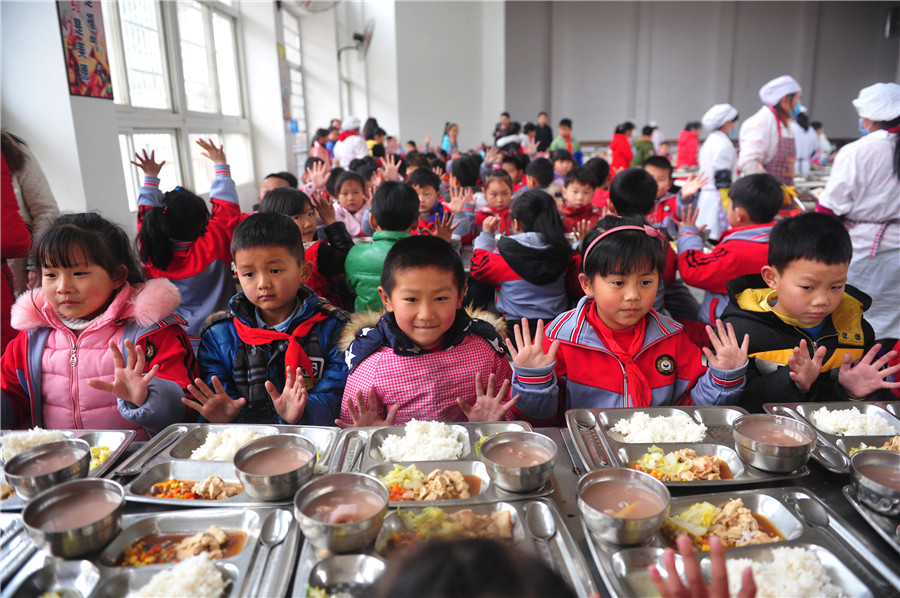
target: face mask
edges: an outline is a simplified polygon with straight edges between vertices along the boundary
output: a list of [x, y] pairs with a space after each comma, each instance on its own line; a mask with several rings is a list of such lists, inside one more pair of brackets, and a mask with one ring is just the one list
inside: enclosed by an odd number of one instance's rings
[[736, 126], [729, 131], [729, 137], [733, 137], [732, 138], [736, 137], [738, 132], [738, 128]]
[[798, 103], [797, 105], [793, 107], [791, 113], [791, 117], [796, 119], [797, 116], [801, 113], [800, 104]]
[[860, 134], [864, 136], [869, 134], [869, 130], [863, 127], [863, 120], [861, 117], [858, 122], [858, 127]]

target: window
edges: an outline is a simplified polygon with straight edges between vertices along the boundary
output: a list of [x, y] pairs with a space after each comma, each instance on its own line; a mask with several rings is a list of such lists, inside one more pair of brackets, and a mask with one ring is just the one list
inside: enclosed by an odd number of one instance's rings
[[310, 142], [308, 132], [305, 108], [303, 83], [299, 20], [294, 16], [286, 11], [281, 11], [282, 19], [282, 29], [290, 90], [290, 95], [288, 104], [290, 111], [290, 130], [294, 137], [294, 155], [298, 172], [303, 172]]

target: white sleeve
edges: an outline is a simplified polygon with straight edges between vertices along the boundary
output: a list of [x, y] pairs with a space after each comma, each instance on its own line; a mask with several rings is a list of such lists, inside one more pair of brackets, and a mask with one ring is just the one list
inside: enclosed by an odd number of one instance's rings
[[777, 146], [778, 136], [777, 125], [772, 114], [768, 119], [764, 113], [758, 112], [741, 125], [739, 137], [740, 143], [740, 151], [737, 165], [741, 168], [743, 174], [751, 174], [763, 171], [763, 164], [772, 157]]
[[829, 179], [824, 190], [819, 199], [819, 204], [831, 210], [838, 215], [846, 214], [852, 209], [855, 199], [858, 172], [854, 144], [850, 144], [839, 150], [834, 160]]

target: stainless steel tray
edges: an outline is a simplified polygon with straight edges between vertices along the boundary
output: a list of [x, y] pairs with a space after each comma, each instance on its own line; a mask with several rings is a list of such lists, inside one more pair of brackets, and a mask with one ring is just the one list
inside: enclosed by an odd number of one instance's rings
[[[597, 595], [598, 591], [585, 558], [567, 529], [564, 521], [555, 504], [550, 500], [544, 498], [530, 501], [500, 502], [448, 507], [443, 509], [449, 513], [468, 507], [477, 514], [485, 514], [501, 509], [510, 510], [513, 521], [513, 545], [527, 553], [541, 558], [560, 573], [579, 596], [585, 597]], [[305, 598], [307, 585], [314, 565], [332, 554], [328, 551], [316, 548], [306, 541], [300, 553], [292, 594], [293, 598]], [[552, 517], [557, 531], [542, 551], [539, 541], [531, 533], [526, 523], [530, 509], [541, 510], [540, 515]], [[362, 552], [373, 553], [393, 533], [399, 530], [402, 524], [394, 511], [389, 511], [375, 544]], [[409, 508], [414, 512], [421, 512], [421, 508]]]
[[848, 501], [855, 509], [880, 536], [895, 550], [900, 554], [900, 519], [888, 517], [871, 509], [859, 501], [855, 490], [852, 485], [845, 485], [842, 490], [844, 495]]
[[844, 436], [826, 433], [815, 426], [812, 413], [824, 407], [830, 411], [848, 410], [855, 407], [864, 414], [876, 413], [894, 427], [894, 434], [900, 434], [900, 419], [885, 409], [883, 402], [855, 402], [844, 401], [840, 402], [805, 403], [800, 402], [788, 403], [767, 403], [762, 406], [768, 413], [788, 416], [811, 425], [817, 432], [819, 445], [811, 455], [828, 470], [837, 473], [850, 473], [849, 450], [858, 447], [864, 443], [870, 446], [880, 446], [892, 436]]
[[[42, 592], [49, 579], [59, 581], [52, 589], [76, 589], [83, 596], [92, 598], [121, 597], [145, 584], [155, 573], [175, 565], [171, 564], [150, 565], [138, 567], [117, 567], [112, 565], [124, 548], [147, 534], [170, 531], [175, 532], [195, 532], [204, 530], [213, 523], [224, 529], [244, 531], [247, 535], [242, 549], [237, 555], [215, 561], [229, 583], [225, 596], [234, 598], [246, 596], [257, 577], [262, 579], [258, 592], [259, 596], [283, 596], [287, 592], [301, 537], [298, 524], [294, 521], [284, 542], [272, 548], [264, 571], [257, 559], [260, 549], [259, 535], [264, 521], [272, 509], [257, 509], [228, 509], [167, 512], [150, 514], [126, 515], [123, 519], [123, 530], [103, 552], [91, 561], [66, 561], [50, 557], [40, 551], [26, 563], [10, 583], [4, 586], [2, 596], [37, 595], [28, 590], [29, 579], [37, 579]], [[91, 591], [81, 590], [88, 580], [94, 582]], [[91, 577], [91, 569], [100, 573], [96, 578]], [[81, 586], [73, 585], [80, 578]]]
[[[76, 429], [74, 430], [61, 430], [66, 437], [84, 439], [93, 448], [107, 446], [112, 452], [106, 461], [97, 467], [89, 471], [88, 477], [102, 477], [115, 465], [137, 434], [134, 430], [98, 430]], [[21, 510], [27, 502], [15, 495], [0, 502], [0, 510]], [[3, 435], [10, 433], [6, 431]]]
[[[772, 473], [763, 471], [743, 463], [736, 452], [732, 431], [732, 422], [748, 411], [734, 406], [682, 407], [666, 407], [589, 409], [567, 410], [566, 421], [585, 472], [606, 467], [627, 467], [629, 463], [637, 460], [655, 444], [666, 453], [685, 448], [692, 448], [700, 455], [714, 455], [726, 462], [732, 473], [732, 479], [692, 481], [668, 481], [662, 483], [672, 488], [706, 488], [765, 483], [802, 477], [810, 473], [807, 465], [788, 473]], [[620, 435], [610, 429], [621, 420], [630, 418], [637, 412], [647, 413], [650, 417], [669, 416], [684, 414], [694, 422], [706, 425], [707, 433], [700, 443], [625, 443]]]
[[[832, 583], [841, 587], [845, 596], [870, 596], [893, 595], [900, 590], [900, 563], [886, 563], [866, 548], [863, 539], [829, 508], [805, 490], [791, 488], [749, 490], [680, 497], [671, 499], [671, 512], [676, 513], [696, 502], [706, 501], [718, 505], [732, 498], [741, 498], [750, 509], [766, 516], [785, 535], [786, 541], [754, 546], [725, 549], [728, 558], [753, 557], [778, 546], [805, 546], [815, 551], [832, 578]], [[626, 597], [657, 595], [647, 572], [648, 565], [655, 565], [663, 569], [663, 555], [666, 545], [660, 533], [647, 543], [636, 547], [625, 547], [604, 543], [581, 521], [591, 554], [611, 595]], [[815, 501], [825, 509], [831, 519], [827, 530], [812, 525], [805, 519], [797, 505], [804, 500]], [[676, 564], [680, 574], [683, 570], [681, 557], [676, 552]], [[701, 566], [706, 571], [709, 567], [701, 561]]]

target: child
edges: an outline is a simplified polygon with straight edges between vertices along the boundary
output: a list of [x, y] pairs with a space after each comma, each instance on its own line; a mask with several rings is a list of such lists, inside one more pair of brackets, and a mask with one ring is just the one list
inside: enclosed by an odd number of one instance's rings
[[695, 205], [697, 191], [705, 184], [706, 178], [698, 178], [692, 173], [684, 183], [678, 192], [674, 194], [669, 192], [674, 182], [672, 175], [673, 171], [670, 161], [666, 158], [659, 156], [652, 156], [643, 163], [643, 169], [651, 175], [657, 184], [655, 208], [648, 214], [648, 219], [653, 225], [666, 230], [670, 237], [675, 238], [677, 234], [677, 226], [674, 220], [686, 207]]
[[512, 235], [496, 241], [495, 234], [499, 229], [500, 219], [496, 217], [485, 219], [481, 233], [475, 240], [470, 272], [473, 278], [496, 289], [496, 307], [504, 316], [511, 331], [514, 324], [524, 318], [533, 326], [542, 318], [551, 319], [567, 308], [566, 280], [572, 261], [572, 252], [567, 242], [555, 202], [549, 194], [540, 190], [528, 190], [511, 205]]
[[[342, 307], [343, 301], [333, 289], [333, 282], [345, 272], [345, 261], [348, 253], [354, 245], [353, 241], [342, 222], [336, 221], [334, 207], [332, 202], [318, 195], [311, 198], [301, 191], [285, 187], [270, 191], [260, 204], [260, 212], [273, 212], [283, 214], [291, 218], [298, 227], [304, 246], [306, 260], [312, 264], [312, 270], [306, 284], [319, 296], [325, 298], [334, 305]], [[320, 241], [317, 237], [317, 216], [321, 217], [324, 224], [323, 230], [327, 241]]]
[[587, 228], [593, 227], [600, 218], [600, 212], [594, 208], [592, 201], [597, 182], [593, 172], [586, 167], [577, 167], [566, 175], [562, 192], [563, 204], [561, 208], [564, 231], [568, 233], [574, 232], [582, 222], [587, 221]]
[[189, 388], [197, 401], [183, 401], [211, 422], [273, 423], [330, 425], [339, 410], [341, 389], [346, 381], [347, 369], [341, 352], [336, 345], [337, 337], [348, 318], [345, 312], [331, 305], [304, 285], [313, 267], [305, 260], [302, 240], [291, 218], [278, 213], [258, 213], [250, 216], [236, 228], [231, 247], [237, 276], [242, 290], [231, 299], [228, 311], [214, 316], [204, 329], [198, 354], [201, 376]]
[[477, 234], [481, 232], [483, 224], [488, 217], [499, 217], [499, 231], [507, 235], [511, 233], [511, 219], [509, 211], [510, 202], [512, 197], [513, 184], [508, 174], [503, 169], [497, 169], [489, 172], [484, 180], [484, 195], [487, 205], [479, 208], [475, 216], [474, 225]]
[[556, 150], [566, 150], [577, 164], [581, 166], [583, 155], [580, 142], [572, 137], [572, 119], [564, 118], [559, 121], [558, 132], [559, 136], [551, 142], [549, 149], [550, 153]]
[[32, 252], [41, 277], [41, 286], [21, 295], [12, 309], [12, 325], [20, 331], [2, 355], [0, 363], [0, 388], [2, 392], [2, 420], [4, 429], [37, 426], [50, 429], [133, 429], [142, 441], [171, 424], [184, 420], [186, 411], [180, 400], [196, 371], [196, 363], [180, 318], [171, 314], [181, 301], [176, 287], [166, 279], [145, 281], [125, 230], [94, 213], [58, 215], [35, 239]]
[[337, 220], [344, 223], [351, 237], [357, 237], [364, 236], [362, 224], [368, 213], [370, 207], [368, 197], [366, 193], [366, 184], [362, 176], [352, 171], [345, 171], [339, 177], [334, 187], [338, 205], [335, 206], [335, 215]]
[[707, 332], [714, 350], [702, 349], [711, 367], [701, 365], [701, 351], [682, 332], [681, 326], [652, 309], [657, 287], [665, 262], [664, 235], [638, 218], [619, 219], [608, 217], [598, 223], [606, 232], [592, 232], [586, 239], [580, 283], [586, 295], [575, 309], [559, 315], [548, 327], [545, 338], [543, 325], [539, 324], [533, 343], [529, 332], [516, 326], [514, 343], [507, 341], [514, 363], [513, 388], [522, 396], [515, 410], [527, 417], [545, 422], [556, 422], [568, 408], [640, 407], [677, 404], [724, 405], [735, 403], [744, 385], [744, 374], [747, 364], [747, 337], [740, 346], [732, 329], [717, 321], [717, 332], [707, 326]]
[[[417, 234], [436, 234], [443, 223], [448, 221], [454, 207], [460, 210], [455, 216], [459, 218], [460, 226], [455, 229], [455, 235], [466, 236], [469, 232], [469, 219], [462, 217], [462, 206], [447, 205], [440, 200], [441, 179], [434, 171], [423, 169], [419, 169], [409, 176], [408, 183], [415, 191], [418, 197], [418, 217]], [[373, 296], [373, 300], [377, 300], [377, 296]]]
[[545, 190], [553, 183], [554, 175], [553, 164], [548, 158], [536, 158], [529, 163], [525, 169], [526, 179], [526, 187], [529, 189], [540, 189]]
[[769, 235], [783, 200], [783, 191], [776, 179], [768, 173], [759, 173], [740, 178], [730, 189], [731, 204], [726, 216], [731, 229], [727, 230], [711, 253], [704, 253], [702, 236], [696, 222], [698, 211], [693, 208], [687, 208], [679, 224], [678, 247], [678, 269], [685, 284], [705, 290], [705, 296], [697, 317], [699, 321], [709, 324], [719, 319], [728, 303], [726, 284], [731, 280], [740, 276], [759, 272], [767, 263]]
[[[286, 186], [296, 188], [298, 187], [298, 179], [290, 172], [283, 171], [269, 174], [265, 177], [260, 187], [257, 200], [261, 202], [267, 192], [275, 188]], [[150, 175], [145, 171], [145, 177]], [[209, 144], [214, 146], [210, 140]]]
[[555, 150], [550, 155], [551, 161], [553, 162], [554, 174], [553, 183], [561, 185], [563, 184], [565, 177], [576, 165], [571, 153], [566, 150]]
[[630, 164], [633, 167], [638, 167], [643, 165], [647, 159], [654, 155], [654, 147], [651, 138], [654, 128], [648, 125], [643, 127], [641, 136], [634, 139], [633, 144], [634, 155]]
[[508, 173], [514, 185], [514, 193], [526, 188], [524, 177], [523, 161], [525, 166], [529, 162], [528, 157], [522, 154], [510, 154], [505, 156], [501, 160], [501, 168]]
[[751, 338], [747, 388], [738, 404], [752, 412], [761, 412], [763, 403], [804, 401], [821, 402], [841, 400], [891, 400], [891, 394], [883, 389], [900, 387], [900, 382], [885, 382], [886, 377], [900, 370], [900, 365], [882, 369], [896, 354], [893, 350], [876, 359], [881, 346], [874, 343], [874, 332], [862, 315], [872, 302], [869, 297], [846, 282], [852, 250], [849, 234], [839, 220], [827, 214], [807, 212], [779, 222], [773, 228], [769, 239], [768, 262], [759, 275], [747, 275], [731, 281], [727, 285], [731, 301], [722, 316], [739, 333], [749, 333]]
[[328, 129], [320, 128], [315, 132], [312, 146], [309, 153], [310, 157], [318, 158], [325, 163], [327, 169], [331, 169], [331, 154], [326, 146], [330, 133]]
[[[356, 294], [354, 306], [356, 312], [377, 311], [381, 309], [381, 302], [378, 292], [378, 286], [385, 257], [396, 242], [409, 236], [417, 226], [421, 199], [410, 185], [396, 181], [389, 181], [382, 184], [375, 193], [372, 210], [369, 217], [372, 226], [375, 230], [372, 243], [360, 244], [352, 248], [348, 254], [345, 266], [347, 273], [347, 283]], [[422, 172], [434, 175], [431, 171], [419, 170], [414, 174]]]
[[[338, 425], [374, 425], [380, 422], [403, 424], [411, 419], [449, 421], [491, 421], [503, 419], [515, 399], [505, 403], [511, 371], [503, 345], [503, 321], [483, 313], [468, 314], [462, 307], [465, 290], [465, 274], [457, 252], [443, 240], [428, 236], [415, 236], [397, 242], [386, 257], [378, 291], [388, 314], [357, 314], [345, 331], [342, 339], [350, 369]], [[487, 391], [482, 390], [482, 381], [488, 381]], [[499, 392], [494, 395], [494, 384], [500, 384]]]
[[697, 154], [699, 146], [699, 134], [702, 124], [698, 121], [689, 121], [679, 135], [677, 142], [676, 168], [698, 167]]
[[459, 128], [456, 123], [446, 122], [441, 142], [441, 150], [450, 155], [458, 151], [458, 138]]
[[632, 122], [627, 121], [616, 127], [609, 146], [609, 150], [611, 154], [611, 168], [616, 172], [629, 167], [633, 158], [633, 150], [631, 145], [630, 138], [633, 134], [635, 126]]
[[594, 207], [598, 208], [602, 211], [608, 209], [609, 189], [611, 171], [609, 163], [605, 160], [599, 157], [593, 157], [585, 163], [584, 168], [588, 168], [594, 174], [597, 184], [592, 200]]
[[[153, 151], [148, 157], [145, 149], [132, 163], [140, 167], [146, 176], [139, 192], [138, 227], [138, 241], [145, 274], [149, 278], [166, 278], [173, 282], [181, 294], [181, 304], [176, 311], [185, 321], [185, 329], [196, 351], [203, 324], [209, 316], [227, 305], [234, 289], [229, 246], [233, 232], [241, 217], [237, 193], [222, 146], [217, 147], [212, 141], [197, 140], [204, 154], [215, 163], [215, 176], [210, 189], [211, 216], [203, 200], [186, 189], [179, 187], [164, 194], [160, 192], [158, 174], [164, 163], [156, 163]], [[267, 177], [267, 181], [281, 176], [277, 174]]]

